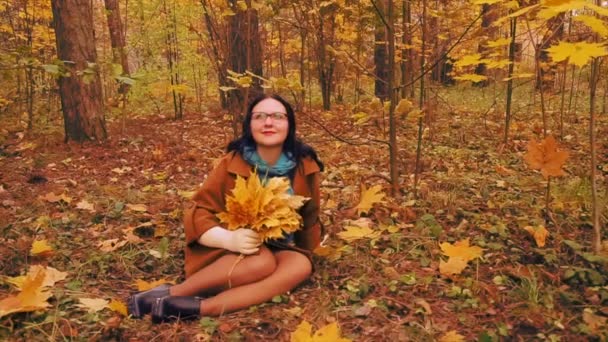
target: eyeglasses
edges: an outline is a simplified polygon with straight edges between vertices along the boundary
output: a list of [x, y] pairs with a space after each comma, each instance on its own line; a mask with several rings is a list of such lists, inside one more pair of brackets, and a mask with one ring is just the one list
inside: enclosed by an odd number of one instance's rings
[[252, 120], [259, 121], [264, 121], [269, 117], [275, 121], [282, 121], [287, 119], [287, 114], [280, 112], [274, 112], [270, 113], [262, 112], [253, 112], [252, 115]]

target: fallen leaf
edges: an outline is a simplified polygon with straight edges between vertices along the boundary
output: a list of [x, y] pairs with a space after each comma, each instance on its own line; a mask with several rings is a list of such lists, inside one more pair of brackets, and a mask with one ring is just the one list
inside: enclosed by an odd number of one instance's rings
[[598, 332], [598, 330], [606, 327], [608, 322], [608, 318], [601, 316], [597, 315], [589, 308], [585, 308], [583, 312], [583, 320], [592, 332]]
[[7, 278], [7, 281], [12, 284], [18, 289], [20, 290], [23, 288], [25, 280], [29, 277], [31, 278], [40, 272], [44, 272], [45, 276], [41, 286], [44, 287], [52, 287], [56, 283], [60, 281], [65, 280], [67, 276], [67, 272], [62, 272], [52, 267], [46, 266], [46, 267], [39, 265], [32, 265], [29, 270], [27, 274], [23, 276], [11, 277]]
[[118, 240], [120, 239], [116, 238], [115, 239], [111, 239], [99, 242], [97, 245], [101, 251], [106, 252], [112, 252], [118, 249], [126, 244], [128, 242], [125, 240], [120, 241]]
[[440, 247], [444, 254], [449, 257], [459, 257], [463, 258], [467, 262], [476, 258], [481, 257], [483, 249], [477, 246], [469, 246], [469, 238], [461, 240], [453, 244], [447, 242], [441, 243]]
[[0, 317], [13, 313], [20, 312], [28, 312], [46, 308], [50, 305], [46, 300], [53, 295], [42, 286], [45, 278], [45, 273], [43, 270], [39, 270], [34, 274], [28, 274], [24, 280], [21, 287], [22, 289], [20, 293], [15, 296], [10, 296], [4, 299], [0, 300]]
[[85, 309], [90, 313], [92, 313], [103, 310], [103, 309], [108, 307], [109, 302], [107, 300], [99, 298], [79, 298], [79, 300], [80, 304], [76, 305], [79, 307]]
[[444, 275], [450, 275], [459, 274], [465, 269], [467, 265], [467, 261], [462, 258], [458, 257], [450, 257], [447, 262], [440, 260], [440, 266], [439, 264], [440, 273]]
[[62, 201], [66, 203], [70, 203], [72, 199], [68, 196], [65, 194], [57, 195], [52, 192], [48, 193], [44, 196], [39, 196], [38, 198], [46, 201], [52, 203], [56, 203]]
[[460, 335], [456, 330], [453, 330], [448, 332], [439, 339], [438, 342], [463, 342], [465, 341], [464, 336]]
[[95, 212], [95, 210], [94, 205], [83, 199], [83, 200], [78, 203], [77, 203], [76, 207], [77, 209], [86, 210], [91, 212]]
[[108, 304], [108, 308], [111, 310], [121, 314], [123, 316], [127, 316], [128, 314], [127, 308], [126, 304], [119, 300], [114, 299]]
[[33, 241], [32, 246], [30, 252], [31, 255], [36, 256], [45, 253], [54, 251], [53, 250], [53, 248], [49, 245], [47, 240], [37, 240]]
[[365, 188], [363, 184], [359, 204], [355, 207], [358, 215], [364, 214], [369, 212], [375, 203], [383, 203], [382, 199], [385, 197], [385, 193], [380, 192], [382, 188], [380, 185], [375, 185], [368, 189]]
[[549, 234], [549, 233], [543, 225], [540, 225], [536, 226], [528, 226], [524, 227], [525, 230], [532, 235], [538, 247], [543, 247], [545, 246], [546, 238]]
[[477, 246], [469, 246], [469, 238], [461, 240], [453, 244], [446, 242], [442, 243], [440, 247], [443, 252], [443, 254], [449, 257], [447, 262], [440, 261], [439, 269], [441, 274], [446, 275], [460, 274], [466, 267], [468, 262], [474, 259], [482, 256], [483, 249]]
[[350, 342], [351, 340], [340, 336], [340, 330], [336, 322], [331, 323], [321, 328], [314, 333], [314, 336], [312, 333], [312, 326], [308, 322], [304, 320], [300, 324], [296, 329], [291, 335], [291, 342]]
[[344, 231], [337, 233], [339, 237], [346, 241], [351, 242], [356, 240], [365, 238], [370, 239], [376, 238], [380, 235], [381, 231], [375, 231], [367, 227], [350, 226], [346, 226]]
[[144, 204], [126, 204], [126, 207], [131, 210], [133, 211], [140, 212], [146, 212], [148, 209], [146, 205]]
[[153, 288], [166, 283], [173, 284], [173, 282], [163, 278], [158, 280], [150, 282], [145, 281], [140, 279], [136, 280], [134, 284], [137, 288], [138, 291], [146, 291]]

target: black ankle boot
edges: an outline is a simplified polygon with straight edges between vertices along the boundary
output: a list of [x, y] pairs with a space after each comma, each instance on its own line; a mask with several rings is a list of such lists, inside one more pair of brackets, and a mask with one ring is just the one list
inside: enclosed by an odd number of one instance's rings
[[152, 306], [156, 299], [164, 297], [169, 296], [169, 292], [170, 284], [163, 284], [159, 286], [149, 290], [140, 292], [132, 295], [128, 298], [128, 311], [131, 316], [135, 318], [142, 318], [146, 314], [150, 313]]
[[182, 320], [197, 319], [200, 315], [200, 307], [201, 297], [184, 296], [167, 296], [169, 297], [158, 298], [152, 306], [151, 313], [153, 323], [158, 323], [170, 321], [178, 319]]

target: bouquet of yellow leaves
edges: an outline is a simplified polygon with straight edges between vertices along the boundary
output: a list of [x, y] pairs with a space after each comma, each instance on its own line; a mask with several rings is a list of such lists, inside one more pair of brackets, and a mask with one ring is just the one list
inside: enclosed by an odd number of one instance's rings
[[235, 230], [239, 228], [249, 228], [257, 232], [263, 241], [282, 238], [285, 233], [291, 233], [296, 231], [300, 228], [301, 218], [297, 211], [308, 198], [301, 196], [289, 194], [290, 182], [286, 177], [274, 177], [267, 180], [264, 185], [258, 176], [257, 171], [254, 171], [247, 180], [237, 175], [235, 187], [232, 191], [232, 195], [226, 195], [226, 211], [216, 215], [222, 224], [226, 224], [228, 230]]

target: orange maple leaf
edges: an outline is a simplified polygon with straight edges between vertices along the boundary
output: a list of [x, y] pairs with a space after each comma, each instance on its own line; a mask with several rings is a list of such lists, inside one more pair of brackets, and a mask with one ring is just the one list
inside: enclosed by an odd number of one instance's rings
[[46, 300], [53, 295], [43, 285], [46, 274], [45, 269], [40, 269], [34, 274], [28, 274], [25, 278], [22, 285], [20, 293], [15, 296], [11, 296], [7, 298], [0, 300], [0, 317], [13, 313], [20, 312], [28, 312], [46, 308], [51, 305]]
[[541, 170], [542, 175], [546, 178], [553, 176], [555, 177], [565, 175], [565, 173], [562, 168], [569, 155], [568, 151], [562, 151], [558, 150], [557, 142], [555, 140], [552, 136], [547, 136], [544, 140], [538, 143], [533, 138], [528, 144], [528, 151], [524, 157], [525, 162], [533, 169]]

